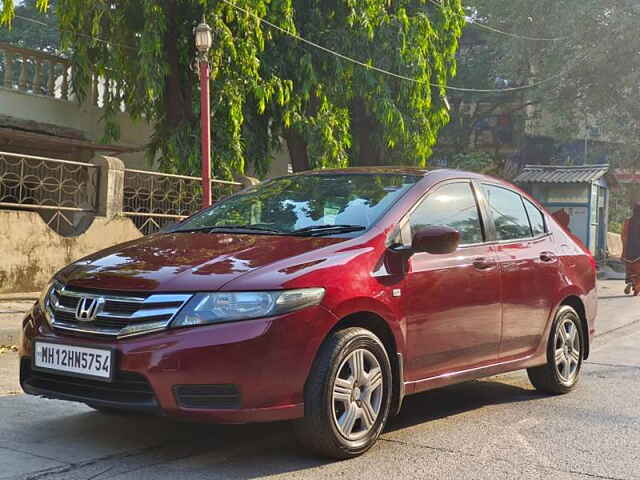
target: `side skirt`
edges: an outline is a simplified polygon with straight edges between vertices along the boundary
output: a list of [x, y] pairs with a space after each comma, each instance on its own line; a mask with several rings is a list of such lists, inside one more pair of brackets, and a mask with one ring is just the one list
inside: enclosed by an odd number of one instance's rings
[[407, 395], [472, 380], [528, 368], [545, 364], [547, 360], [545, 352], [537, 353], [514, 359], [504, 360], [490, 364], [447, 373], [415, 381], [405, 382], [405, 391]]

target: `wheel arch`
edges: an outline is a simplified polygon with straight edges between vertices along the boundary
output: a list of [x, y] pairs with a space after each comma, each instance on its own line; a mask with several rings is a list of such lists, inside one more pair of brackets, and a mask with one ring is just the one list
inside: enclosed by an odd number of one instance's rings
[[563, 306], [571, 306], [578, 314], [581, 321], [581, 328], [585, 344], [584, 357], [585, 361], [589, 356], [590, 350], [589, 327], [584, 303], [580, 297], [576, 295], [569, 295], [563, 299], [559, 306], [559, 308]]
[[339, 320], [326, 335], [322, 342], [322, 344], [335, 332], [352, 327], [359, 327], [370, 331], [379, 338], [383, 344], [388, 355], [392, 371], [392, 401], [390, 409], [391, 414], [397, 413], [401, 406], [404, 395], [404, 360], [391, 326], [383, 317], [376, 313], [369, 311], [363, 310], [348, 314]]

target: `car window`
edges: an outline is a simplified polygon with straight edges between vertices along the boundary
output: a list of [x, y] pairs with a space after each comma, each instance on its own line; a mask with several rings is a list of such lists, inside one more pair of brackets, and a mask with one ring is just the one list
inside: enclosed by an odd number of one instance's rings
[[461, 237], [460, 244], [471, 244], [482, 243], [484, 240], [479, 211], [475, 196], [469, 183], [459, 182], [445, 185], [426, 197], [411, 215], [410, 220], [412, 232], [427, 226], [447, 226], [459, 230]]
[[210, 227], [239, 226], [269, 228], [284, 234], [307, 228], [337, 225], [353, 225], [368, 228], [372, 225], [398, 200], [422, 178], [418, 176], [398, 174], [313, 174], [282, 177], [265, 182], [225, 199], [181, 224], [177, 231]]
[[524, 206], [522, 197], [518, 194], [504, 188], [490, 185], [483, 185], [482, 189], [487, 201], [495, 223], [496, 233], [497, 240], [509, 240], [525, 238], [531, 238], [532, 232], [528, 217]]
[[524, 200], [525, 206], [528, 214], [534, 237], [535, 236], [543, 234], [546, 232], [544, 216], [538, 208], [525, 198]]

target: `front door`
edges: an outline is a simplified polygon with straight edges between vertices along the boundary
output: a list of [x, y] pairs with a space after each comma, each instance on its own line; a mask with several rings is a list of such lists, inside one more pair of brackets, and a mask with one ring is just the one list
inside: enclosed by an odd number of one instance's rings
[[450, 226], [461, 232], [461, 246], [455, 253], [444, 255], [417, 253], [411, 257], [404, 298], [407, 317], [407, 331], [408, 353], [406, 361], [406, 372], [411, 381], [422, 380], [496, 361], [501, 331], [500, 278], [494, 247], [485, 243], [486, 238], [475, 193], [471, 183], [466, 181], [457, 181], [442, 185], [424, 199], [409, 217], [412, 232], [424, 226]]

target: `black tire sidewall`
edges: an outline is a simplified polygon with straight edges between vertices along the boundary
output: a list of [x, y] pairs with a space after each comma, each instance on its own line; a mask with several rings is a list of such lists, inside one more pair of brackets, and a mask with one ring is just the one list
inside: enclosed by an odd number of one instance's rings
[[[369, 449], [375, 442], [385, 426], [389, 413], [392, 391], [392, 376], [390, 363], [386, 350], [380, 341], [372, 334], [364, 330], [359, 334], [353, 337], [341, 348], [336, 351], [332, 359], [332, 364], [329, 369], [322, 398], [323, 410], [335, 441], [341, 450], [345, 450], [351, 455], [357, 455]], [[383, 395], [380, 413], [371, 431], [362, 439], [355, 441], [347, 440], [338, 430], [333, 419], [333, 385], [339, 368], [346, 357], [354, 351], [363, 348], [372, 353], [379, 362], [383, 375]]]

